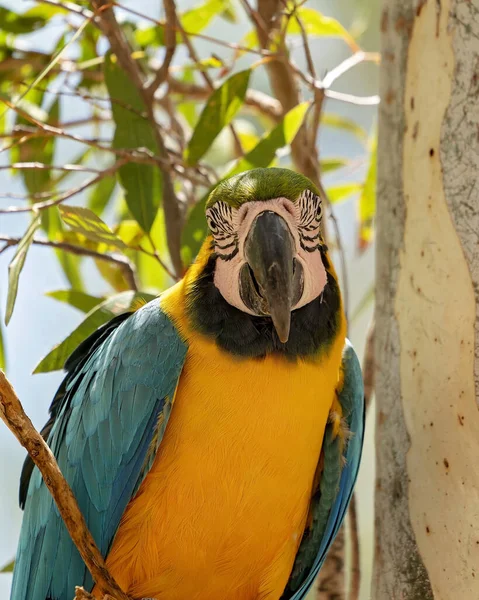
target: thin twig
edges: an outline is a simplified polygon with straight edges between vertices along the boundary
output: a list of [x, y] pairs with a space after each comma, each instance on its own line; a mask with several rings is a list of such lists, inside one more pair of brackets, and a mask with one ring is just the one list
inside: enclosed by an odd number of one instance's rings
[[348, 600], [359, 600], [361, 578], [360, 561], [360, 552], [359, 535], [357, 509], [357, 497], [354, 491], [350, 503], [348, 510], [348, 514], [350, 527], [351, 551], [351, 573]]
[[[32, 244], [40, 246], [49, 247], [76, 255], [88, 257], [93, 259], [111, 263], [117, 266], [121, 270], [125, 280], [131, 290], [138, 291], [138, 285], [136, 280], [135, 269], [127, 257], [119, 254], [108, 254], [95, 251], [88, 248], [65, 242], [35, 239], [33, 239]], [[6, 242], [0, 253], [9, 247], [16, 246], [22, 239], [5, 236], [0, 234], [0, 242]], [[168, 269], [164, 267], [166, 271], [170, 274]]]
[[380, 54], [376, 52], [369, 52], [359, 51], [354, 54], [342, 62], [326, 74], [322, 81], [322, 86], [327, 89], [340, 77], [357, 65], [363, 62], [372, 62], [379, 63], [380, 59]]
[[53, 454], [26, 414], [13, 388], [2, 370], [0, 370], [0, 416], [5, 423], [28, 453], [42, 474], [43, 479], [57, 506], [63, 521], [74, 543], [97, 585], [102, 593], [111, 595], [117, 600], [130, 600], [128, 596], [122, 591], [107, 569], [103, 558], [88, 528], [71, 489], [61, 472]]
[[81, 165], [66, 164], [64, 165], [50, 165], [38, 162], [21, 162], [19, 163], [13, 163], [9, 165], [0, 165], [0, 170], [14, 169], [23, 170], [54, 170], [70, 172], [102, 173], [104, 171], [97, 169]]
[[176, 8], [174, 0], [163, 0], [166, 20], [165, 29], [165, 55], [163, 63], [157, 72], [152, 82], [147, 88], [147, 92], [152, 98], [161, 84], [167, 79], [169, 67], [172, 61], [176, 48]]
[[374, 106], [380, 104], [380, 98], [378, 95], [368, 96], [358, 96], [335, 91], [331, 90], [325, 90], [325, 96], [328, 98], [352, 104], [360, 106]]
[[0, 214], [23, 213], [43, 210], [59, 204], [83, 191], [89, 187], [94, 185], [107, 176], [113, 174], [122, 166], [128, 162], [128, 159], [119, 159], [115, 164], [105, 169], [99, 174], [76, 187], [65, 191], [61, 193], [53, 200], [48, 200], [44, 202], [40, 202], [28, 207], [8, 207], [4, 209], [0, 209]]

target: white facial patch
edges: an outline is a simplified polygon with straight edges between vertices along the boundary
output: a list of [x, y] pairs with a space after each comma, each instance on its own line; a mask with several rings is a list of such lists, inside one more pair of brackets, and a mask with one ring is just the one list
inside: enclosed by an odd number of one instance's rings
[[224, 202], [219, 201], [206, 211], [207, 220], [213, 237], [218, 258], [215, 270], [214, 283], [228, 303], [249, 314], [255, 314], [244, 303], [240, 296], [239, 279], [241, 269], [245, 263], [244, 245], [254, 219], [263, 211], [272, 211], [282, 217], [289, 227], [295, 246], [295, 258], [303, 267], [304, 285], [302, 296], [292, 310], [297, 309], [309, 303], [321, 294], [326, 284], [327, 275], [318, 249], [321, 243], [320, 228], [322, 213], [320, 198], [309, 190], [305, 190], [295, 203], [284, 197], [277, 198], [266, 201], [254, 201], [245, 203], [237, 210]]

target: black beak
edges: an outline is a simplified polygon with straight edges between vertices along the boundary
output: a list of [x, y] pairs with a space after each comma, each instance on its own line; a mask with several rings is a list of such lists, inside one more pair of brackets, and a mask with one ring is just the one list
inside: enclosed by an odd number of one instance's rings
[[293, 238], [287, 224], [283, 218], [273, 211], [264, 211], [255, 218], [246, 239], [244, 251], [247, 264], [242, 270], [240, 284], [243, 300], [249, 308], [258, 314], [270, 315], [279, 338], [282, 343], [286, 343], [289, 337], [291, 318], [291, 309], [298, 300], [302, 292], [302, 271], [294, 260], [295, 251]]

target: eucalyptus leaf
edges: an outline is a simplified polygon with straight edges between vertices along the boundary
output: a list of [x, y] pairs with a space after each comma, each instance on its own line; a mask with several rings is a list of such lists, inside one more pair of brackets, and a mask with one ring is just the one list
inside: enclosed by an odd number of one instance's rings
[[155, 296], [131, 291], [127, 291], [116, 295], [109, 298], [88, 312], [85, 318], [79, 326], [64, 340], [58, 345], [46, 356], [42, 359], [35, 369], [33, 373], [40, 373], [49, 372], [62, 369], [67, 359], [78, 346], [82, 342], [90, 335], [96, 331], [99, 327], [107, 322], [115, 316], [139, 307], [143, 303], [145, 303], [155, 298]]
[[230, 123], [242, 106], [248, 86], [251, 73], [250, 69], [235, 74], [230, 77], [218, 88], [211, 94], [200, 116], [185, 153], [185, 160], [190, 165], [196, 164], [203, 156], [224, 127]]
[[13, 572], [15, 561], [14, 559], [5, 565], [0, 569], [0, 573], [9, 573]]
[[39, 215], [35, 215], [30, 224], [27, 230], [17, 246], [14, 256], [8, 267], [8, 287], [5, 322], [8, 325], [12, 315], [18, 290], [19, 277], [24, 265], [27, 254], [32, 242], [35, 233], [40, 226], [41, 222]]
[[[157, 156], [158, 150], [151, 124], [145, 116], [145, 105], [136, 88], [131, 82], [125, 72], [118, 65], [115, 57], [108, 53], [105, 57], [104, 70], [105, 80], [110, 97], [113, 116], [116, 126], [113, 142], [113, 148], [129, 149], [146, 148]], [[162, 185], [162, 178], [160, 169], [153, 165], [129, 162], [119, 169], [119, 180], [125, 192], [125, 200], [132, 215], [146, 232], [150, 231], [160, 204]]]
[[99, 304], [104, 301], [104, 298], [92, 296], [88, 294], [72, 289], [67, 290], [59, 290], [48, 292], [45, 295], [56, 300], [69, 305], [85, 313], [89, 312]]
[[339, 185], [334, 185], [330, 186], [327, 190], [329, 201], [333, 204], [345, 200], [354, 194], [358, 194], [364, 187], [359, 183], [343, 183]]
[[372, 138], [371, 145], [371, 150], [368, 170], [362, 191], [359, 201], [359, 218], [360, 222], [359, 237], [359, 245], [362, 250], [372, 241], [373, 235], [373, 223], [376, 211], [376, 185], [377, 163], [377, 132], [375, 131]]
[[337, 203], [346, 199], [350, 196], [356, 193], [361, 193], [363, 185], [359, 183], [348, 183], [332, 186], [327, 188], [327, 192], [329, 200], [333, 204]]
[[4, 337], [3, 327], [0, 321], [0, 369], [4, 370], [5, 372], [6, 368], [6, 351]]
[[59, 205], [60, 213], [63, 220], [71, 230], [84, 236], [88, 239], [99, 244], [102, 244], [122, 250], [126, 249], [124, 242], [114, 234], [105, 222], [97, 216], [94, 212], [87, 208], [73, 206]]
[[286, 33], [296, 35], [301, 35], [302, 31], [295, 16], [297, 16], [302, 22], [307, 35], [325, 37], [339, 37], [345, 40], [352, 49], [356, 51], [359, 47], [350, 34], [336, 19], [326, 16], [312, 8], [302, 6], [294, 9], [294, 14], [289, 20]]
[[320, 169], [322, 173], [326, 173], [334, 171], [344, 167], [348, 164], [348, 160], [341, 158], [325, 158], [320, 161]]

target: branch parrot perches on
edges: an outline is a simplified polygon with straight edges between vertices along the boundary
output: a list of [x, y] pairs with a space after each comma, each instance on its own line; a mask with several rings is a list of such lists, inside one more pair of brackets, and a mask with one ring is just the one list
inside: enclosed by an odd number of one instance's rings
[[[67, 374], [53, 401], [44, 434], [116, 581], [133, 598], [168, 600], [300, 600], [306, 596], [343, 521], [359, 467], [364, 427], [363, 387], [358, 359], [345, 337], [346, 326], [337, 279], [320, 232], [322, 209], [318, 192], [308, 179], [287, 169], [253, 169], [221, 182], [209, 196], [206, 213], [210, 231], [196, 260], [181, 282], [135, 312], [117, 317], [84, 341], [66, 363]], [[90, 575], [71, 540], [38, 470], [27, 460], [21, 478], [20, 501], [25, 510], [14, 574], [12, 600], [71, 600], [78, 584], [98, 595]]]

